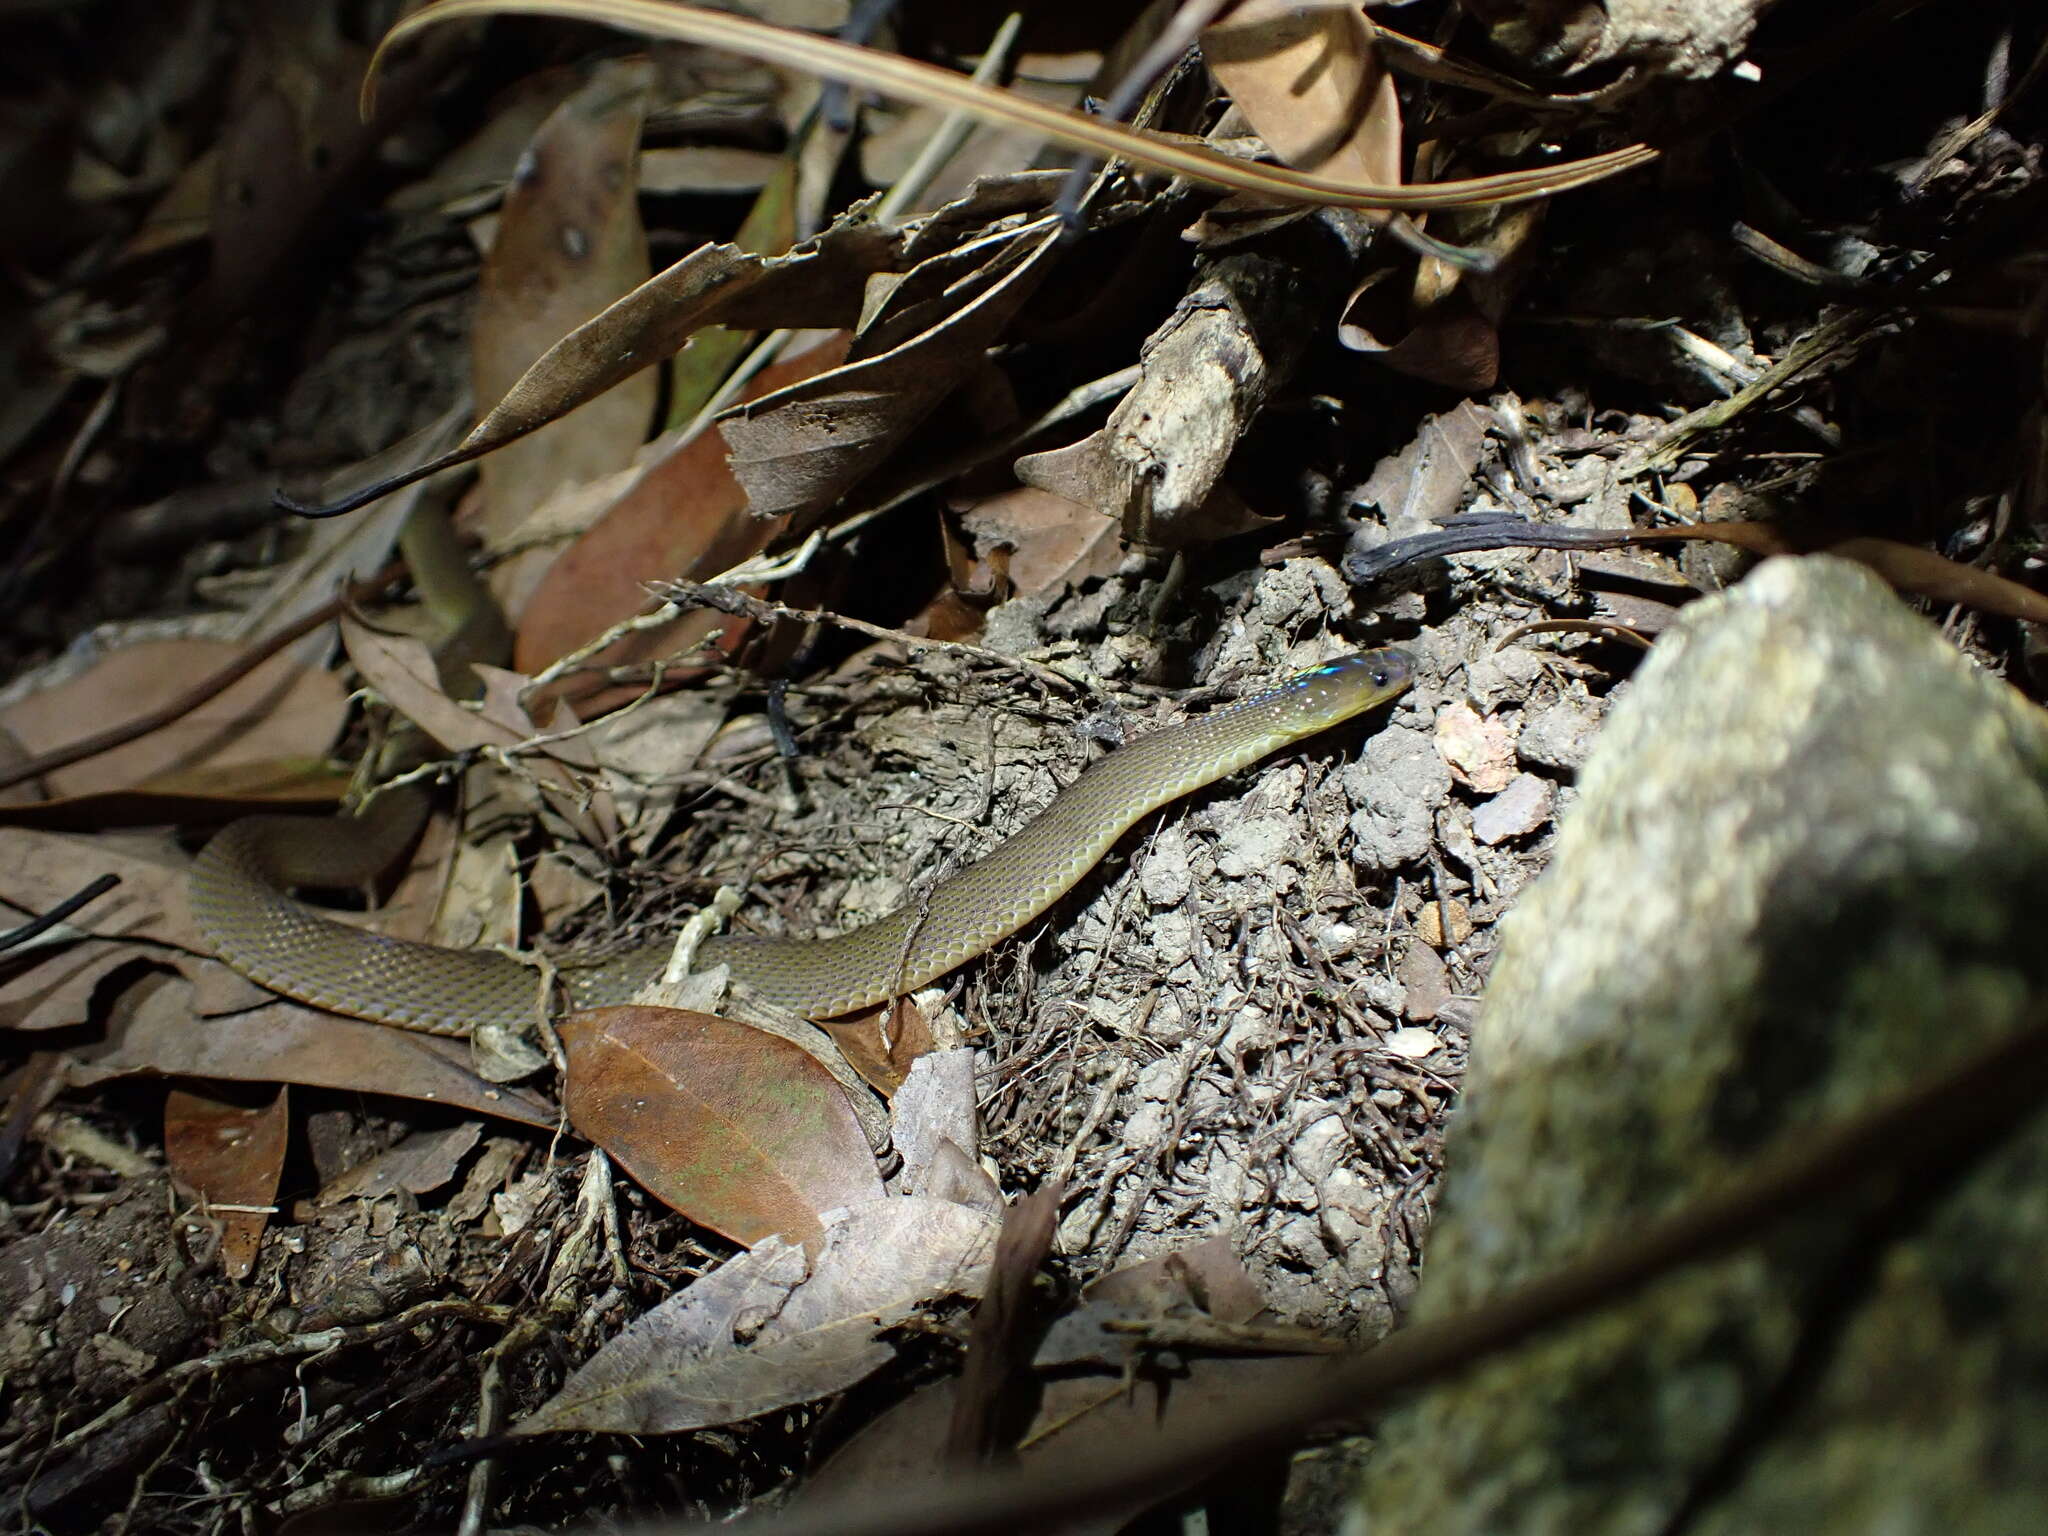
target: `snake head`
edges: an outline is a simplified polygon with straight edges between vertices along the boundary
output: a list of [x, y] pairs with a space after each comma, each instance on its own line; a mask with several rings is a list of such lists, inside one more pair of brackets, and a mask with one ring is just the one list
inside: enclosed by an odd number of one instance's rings
[[1415, 677], [1415, 660], [1406, 650], [1388, 647], [1341, 657], [1304, 672], [1283, 686], [1305, 724], [1304, 730], [1321, 729], [1366, 711], [1408, 689]]

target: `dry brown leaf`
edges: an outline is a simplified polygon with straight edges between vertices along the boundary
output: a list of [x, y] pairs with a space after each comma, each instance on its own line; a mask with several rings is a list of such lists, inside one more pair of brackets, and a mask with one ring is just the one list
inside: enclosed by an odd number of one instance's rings
[[216, 821], [251, 805], [286, 808], [335, 805], [346, 795], [352, 779], [325, 759], [254, 762], [244, 765], [205, 768], [153, 777], [129, 789], [0, 806], [0, 825], [55, 831], [83, 831]]
[[146, 940], [203, 953], [207, 950], [185, 908], [184, 883], [189, 860], [168, 837], [92, 838], [9, 827], [0, 829], [0, 902], [29, 918], [57, 905], [103, 874], [116, 874], [122, 883], [69, 919], [66, 927], [107, 939]]
[[[1375, 355], [1387, 367], [1447, 388], [1477, 393], [1492, 388], [1498, 378], [1499, 340], [1496, 322], [1476, 309], [1465, 285], [1449, 292], [1427, 312], [1418, 316], [1399, 281], [1369, 282], [1355, 291], [1347, 302], [1338, 327], [1338, 339], [1352, 350]], [[1383, 270], [1374, 277], [1393, 279], [1399, 274]]]
[[1463, 400], [1443, 414], [1424, 418], [1404, 447], [1379, 459], [1364, 484], [1351, 495], [1354, 507], [1376, 509], [1392, 538], [1439, 525], [1458, 510], [1469, 489], [1495, 420], [1490, 410]]
[[215, 1078], [233, 1081], [282, 1082], [431, 1101], [541, 1129], [554, 1129], [558, 1117], [552, 1105], [528, 1092], [489, 1083], [470, 1070], [466, 1043], [358, 1021], [285, 1001], [233, 1015], [208, 1019], [197, 1017], [190, 985], [176, 977], [151, 977], [118, 1000], [104, 1041], [75, 1048], [71, 1081], [79, 1087], [133, 1075]]
[[[332, 673], [279, 654], [219, 695], [157, 731], [43, 776], [51, 795], [76, 796], [132, 788], [149, 779], [291, 759], [318, 759], [334, 744], [346, 716], [346, 690]], [[0, 724], [33, 754], [42, 755], [150, 709], [242, 655], [243, 647], [225, 641], [185, 638], [142, 641], [110, 652], [79, 674], [29, 695], [0, 710]]]
[[857, 1074], [885, 1097], [894, 1093], [919, 1058], [934, 1047], [928, 1021], [912, 1000], [907, 997], [851, 1017], [821, 1023]]
[[426, 643], [414, 637], [383, 632], [350, 615], [341, 619], [341, 634], [351, 662], [380, 697], [452, 753], [488, 746], [509, 747], [524, 739], [491, 722], [449, 696], [442, 685], [436, 661]]
[[[550, 114], [527, 148], [503, 205], [495, 241], [479, 279], [479, 303], [472, 334], [472, 379], [478, 402], [497, 402], [558, 342], [649, 279], [646, 238], [639, 217], [634, 174], [640, 129], [654, 77], [652, 64], [643, 59], [600, 63], [585, 86]], [[482, 531], [488, 547], [502, 549], [556, 486], [586, 481], [623, 468], [650, 427], [656, 380], [644, 372], [583, 403], [572, 414], [484, 463]], [[506, 612], [516, 615], [517, 601], [505, 601]]]
[[726, 1263], [631, 1324], [574, 1373], [554, 1399], [512, 1429], [517, 1435], [583, 1429], [629, 1433], [671, 1433], [744, 1419], [846, 1389], [888, 1361], [895, 1351], [878, 1337], [936, 1299], [980, 1295], [998, 1225], [988, 1217], [947, 1202], [905, 1198], [873, 1200], [832, 1214], [816, 1261], [807, 1264], [803, 1248], [774, 1238]]
[[134, 945], [120, 942], [86, 941], [54, 951], [0, 982], [0, 1027], [26, 1032], [72, 1028], [89, 1022], [99, 990], [120, 972], [148, 965]]
[[[544, 734], [526, 715], [517, 698], [529, 679], [502, 669], [478, 665], [473, 669], [486, 690], [481, 706], [470, 710], [449, 697], [442, 687], [434, 659], [424, 644], [413, 637], [384, 634], [351, 617], [341, 620], [342, 636], [352, 662], [384, 699], [452, 753], [487, 748], [510, 751]], [[607, 806], [587, 801], [576, 773], [592, 768], [587, 742], [571, 735], [521, 752], [521, 760], [539, 784], [551, 791], [549, 802], [587, 842], [603, 846], [616, 829]], [[567, 728], [559, 714], [552, 728]]]
[[560, 1031], [568, 1062], [564, 1109], [577, 1132], [605, 1149], [650, 1193], [694, 1220], [751, 1247], [777, 1234], [807, 1246], [822, 1240], [821, 1212], [878, 1198], [883, 1192], [872, 1151], [843, 1090], [817, 1062], [797, 1046], [758, 1029], [706, 1014], [648, 1006], [589, 1009], [565, 1021]]
[[[994, 248], [935, 255], [906, 276], [882, 312], [863, 329], [845, 366], [772, 394], [721, 418], [719, 428], [730, 449], [731, 470], [746, 491], [755, 517], [787, 516], [799, 532], [857, 483], [976, 370], [1060, 253], [1057, 222], [1036, 221], [1008, 234]], [[972, 274], [959, 270], [970, 257], [983, 263]]]
[[[594, 526], [559, 556], [527, 605], [515, 640], [514, 667], [531, 675], [649, 604], [648, 583], [664, 579], [708, 579], [759, 553], [782, 530], [779, 522], [749, 517], [747, 497], [727, 465], [725, 443], [716, 433], [703, 431], [655, 459]], [[635, 631], [593, 656], [592, 668], [623, 667], [712, 645], [735, 641], [747, 626], [740, 620], [701, 609], [658, 629]], [[741, 398], [754, 399], [832, 368], [844, 358], [847, 338], [844, 334], [764, 369]], [[547, 694], [575, 699], [581, 712], [593, 716], [644, 691], [634, 686], [607, 686], [600, 671], [567, 676]]]
[[962, 526], [974, 537], [978, 554], [985, 560], [996, 547], [1011, 550], [1007, 572], [1018, 596], [1029, 598], [1051, 595], [1113, 571], [1123, 555], [1118, 522], [1094, 508], [1033, 486], [1023, 486], [978, 500], [960, 512]]
[[1452, 264], [1432, 253], [1423, 253], [1407, 268], [1382, 267], [1368, 275], [1347, 300], [1336, 332], [1345, 347], [1375, 355], [1385, 366], [1446, 387], [1477, 394], [1493, 387], [1499, 371], [1499, 322], [1522, 279], [1543, 224], [1545, 204], [1528, 204], [1512, 208], [1453, 212], [1432, 223], [1431, 236], [1488, 258], [1483, 268]]
[[1205, 28], [1200, 43], [1205, 64], [1273, 153], [1292, 168], [1322, 172], [1351, 183], [1391, 185], [1402, 181], [1402, 131], [1398, 95], [1373, 40], [1373, 28], [1360, 7], [1338, 4], [1304, 6], [1293, 0], [1244, 0], [1230, 9], [1226, 21]]
[[482, 1137], [482, 1123], [473, 1120], [436, 1130], [414, 1132], [399, 1143], [334, 1178], [318, 1192], [313, 1203], [321, 1207], [351, 1199], [379, 1199], [402, 1190], [417, 1195], [431, 1193], [451, 1181], [464, 1160]]
[[288, 1087], [282, 1085], [253, 1103], [247, 1095], [180, 1087], [167, 1093], [164, 1109], [165, 1154], [172, 1179], [201, 1202], [202, 1214], [214, 1215], [221, 1227], [220, 1257], [223, 1270], [231, 1279], [244, 1279], [252, 1272], [283, 1167], [291, 1123]]
[[605, 390], [677, 352], [700, 328], [719, 324], [745, 330], [777, 327], [837, 329], [857, 321], [869, 277], [894, 268], [902, 258], [903, 236], [871, 225], [866, 204], [851, 209], [822, 234], [784, 257], [762, 257], [728, 244], [709, 244], [685, 256], [558, 341], [514, 383], [454, 449], [392, 477], [362, 487], [323, 510], [349, 511], [445, 468], [487, 455], [554, 421]]

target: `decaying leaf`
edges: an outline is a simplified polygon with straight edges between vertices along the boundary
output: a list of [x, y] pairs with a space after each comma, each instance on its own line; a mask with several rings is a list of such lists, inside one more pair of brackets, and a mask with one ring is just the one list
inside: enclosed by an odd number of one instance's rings
[[166, 1097], [164, 1112], [165, 1154], [172, 1178], [201, 1202], [202, 1212], [213, 1216], [221, 1225], [221, 1265], [232, 1278], [245, 1279], [253, 1269], [270, 1205], [274, 1203], [285, 1157], [290, 1126], [289, 1090], [283, 1085], [253, 1101], [189, 1087], [174, 1088]]
[[888, 1361], [893, 1349], [878, 1337], [929, 1303], [951, 1296], [974, 1297], [982, 1288], [998, 1224], [960, 1205], [914, 1198], [877, 1199], [830, 1214], [816, 1260], [807, 1263], [803, 1247], [774, 1238], [735, 1258], [632, 1323], [579, 1369], [550, 1402], [512, 1428], [517, 1435], [574, 1430], [665, 1434], [741, 1420], [847, 1388]]
[[749, 1246], [778, 1235], [806, 1247], [822, 1239], [822, 1212], [879, 1198], [883, 1190], [867, 1138], [838, 1084], [811, 1056], [778, 1036], [711, 1015], [650, 1006], [592, 1009], [567, 1020], [560, 1031], [569, 1062], [564, 1108], [577, 1131], [608, 1151], [650, 1192], [693, 1219]]

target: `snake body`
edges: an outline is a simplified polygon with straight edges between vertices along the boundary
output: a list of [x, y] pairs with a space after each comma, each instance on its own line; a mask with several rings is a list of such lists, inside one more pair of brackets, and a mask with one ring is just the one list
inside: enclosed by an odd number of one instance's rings
[[[1279, 686], [1138, 740], [1089, 765], [1043, 812], [986, 856], [937, 884], [926, 898], [837, 937], [801, 940], [714, 936], [697, 950], [700, 968], [723, 964], [761, 998], [811, 1018], [829, 1018], [880, 1003], [940, 977], [1024, 926], [1073, 886], [1137, 820], [1158, 807], [1398, 695], [1412, 681], [1413, 661], [1404, 651], [1388, 648], [1342, 658], [1298, 675]], [[437, 1034], [465, 1034], [481, 1023], [521, 1030], [536, 1017], [539, 972], [500, 952], [449, 948], [378, 935], [325, 917], [288, 894], [293, 886], [339, 888], [361, 884], [385, 870], [417, 832], [427, 804], [416, 790], [379, 796], [366, 816], [351, 818], [254, 817], [233, 823], [208, 843], [193, 867], [189, 892], [196, 922], [221, 959], [265, 987], [333, 1011]], [[558, 974], [575, 1008], [629, 1002], [664, 970], [671, 945], [659, 941], [597, 962], [564, 961]]]

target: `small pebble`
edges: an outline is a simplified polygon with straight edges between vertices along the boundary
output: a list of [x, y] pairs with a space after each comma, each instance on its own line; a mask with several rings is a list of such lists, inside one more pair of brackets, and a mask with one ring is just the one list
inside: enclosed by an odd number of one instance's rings
[[1471, 821], [1473, 836], [1480, 842], [1490, 846], [1535, 832], [1549, 820], [1555, 799], [1554, 789], [1549, 781], [1533, 774], [1524, 773], [1517, 776], [1507, 788], [1475, 809]]
[[1394, 1030], [1385, 1037], [1382, 1043], [1387, 1051], [1405, 1059], [1419, 1061], [1433, 1053], [1441, 1043], [1433, 1032], [1427, 1029], [1411, 1026]]
[[1482, 716], [1470, 704], [1461, 701], [1449, 705], [1439, 712], [1434, 726], [1437, 749], [1456, 777], [1481, 793], [1494, 794], [1506, 789], [1516, 776], [1516, 750], [1512, 733], [1499, 718]]

